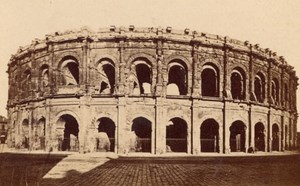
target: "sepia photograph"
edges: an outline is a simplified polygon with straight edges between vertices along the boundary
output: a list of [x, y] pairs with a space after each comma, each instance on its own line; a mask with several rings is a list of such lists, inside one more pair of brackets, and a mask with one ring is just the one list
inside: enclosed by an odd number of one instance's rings
[[222, 185], [277, 186], [300, 186], [300, 126], [298, 121], [300, 56], [300, 2], [293, 0], [275, 0], [271, 1], [253, 0], [214, 0], [210, 1], [198, 0], [35, 0], [28, 1], [15, 0], [0, 0], [0, 152], [0, 186], [61, 186], [103, 186], [135, 185], [140, 186], [198, 185], [209, 186]]

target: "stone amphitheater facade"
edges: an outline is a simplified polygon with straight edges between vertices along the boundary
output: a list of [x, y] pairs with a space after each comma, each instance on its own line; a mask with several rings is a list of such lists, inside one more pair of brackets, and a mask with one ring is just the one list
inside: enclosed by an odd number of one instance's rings
[[163, 154], [172, 153], [200, 154], [205, 152], [220, 153], [262, 151], [266, 152], [294, 150], [296, 146], [296, 133], [297, 117], [296, 100], [297, 78], [293, 69], [284, 59], [269, 49], [263, 49], [259, 46], [226, 37], [193, 31], [187, 29], [179, 31], [170, 28], [137, 28], [133, 26], [117, 28], [113, 26], [94, 32], [86, 28], [75, 31], [58, 32], [48, 35], [42, 40], [35, 39], [29, 46], [19, 48], [18, 52], [12, 56], [8, 65], [9, 83], [9, 97], [7, 106], [9, 122], [8, 145], [14, 148], [34, 150], [91, 152], [98, 151], [112, 151], [118, 154], [139, 153]]

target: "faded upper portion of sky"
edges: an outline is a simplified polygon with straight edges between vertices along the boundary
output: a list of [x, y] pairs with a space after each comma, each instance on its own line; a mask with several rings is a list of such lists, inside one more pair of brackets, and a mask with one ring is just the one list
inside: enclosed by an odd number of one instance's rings
[[0, 0], [1, 4], [0, 13], [0, 81], [1, 87], [0, 98], [0, 115], [6, 115], [6, 107], [8, 83], [6, 70], [10, 55], [16, 53], [19, 46], [30, 44], [33, 39], [38, 38], [43, 39], [45, 34], [72, 29], [79, 29], [80, 27], [87, 26], [96, 31], [101, 27], [109, 27], [110, 25], [123, 26], [134, 25], [137, 27], [164, 27], [171, 26], [177, 29], [182, 29], [189, 28], [193, 30], [226, 36], [244, 41], [247, 40], [254, 44], [259, 43], [261, 47], [270, 49], [285, 57], [289, 64], [294, 65], [299, 77], [300, 67], [299, 61], [300, 57], [299, 47], [300, 39], [300, 2], [293, 0], [275, 0], [271, 1], [253, 0], [246, 0], [242, 1], [232, 0], [213, 0], [209, 1], [205, 0], [128, 0], [124, 1], [108, 0], [33, 0], [29, 1], [17, 0]]

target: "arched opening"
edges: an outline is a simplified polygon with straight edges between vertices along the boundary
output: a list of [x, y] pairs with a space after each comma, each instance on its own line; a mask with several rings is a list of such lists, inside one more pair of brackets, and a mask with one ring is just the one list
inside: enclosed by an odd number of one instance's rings
[[245, 98], [245, 92], [246, 87], [245, 74], [243, 70], [239, 68], [235, 68], [237, 69], [234, 69], [231, 75], [231, 90], [232, 98], [235, 99], [244, 100]]
[[176, 117], [168, 121], [166, 128], [166, 151], [169, 152], [187, 152], [187, 125], [186, 121], [180, 118]]
[[255, 77], [254, 84], [254, 91], [257, 101], [262, 103], [263, 101], [264, 103], [265, 95], [265, 79], [262, 73], [259, 72]]
[[169, 63], [168, 72], [168, 80], [167, 91], [167, 95], [186, 95], [187, 93], [187, 68], [185, 64], [181, 61], [173, 61]]
[[28, 149], [29, 147], [29, 121], [28, 119], [24, 119], [22, 123], [22, 141], [21, 148], [25, 148]]
[[27, 98], [29, 95], [31, 88], [31, 72], [29, 69], [25, 71], [23, 75], [22, 89], [23, 93], [22, 96], [23, 94], [23, 98]]
[[213, 119], [206, 119], [202, 124], [200, 130], [201, 151], [202, 152], [219, 152], [219, 126], [217, 122]]
[[275, 78], [274, 77], [271, 83], [271, 93], [274, 104], [278, 104], [279, 98], [279, 84], [277, 79]]
[[277, 124], [273, 124], [272, 127], [272, 150], [275, 151], [279, 151], [279, 141], [280, 143], [279, 138], [279, 134], [280, 136], [279, 132], [279, 128]]
[[131, 131], [134, 132], [134, 139], [131, 140], [131, 148], [130, 146], [131, 151], [136, 152], [147, 152], [151, 153], [151, 144], [152, 126], [151, 121], [143, 117], [138, 117], [133, 120]]
[[64, 114], [58, 119], [57, 124], [57, 129], [59, 133], [58, 138], [58, 150], [65, 151], [78, 151], [79, 149], [79, 143], [78, 139], [79, 129], [79, 125], [77, 121], [73, 116], [68, 114]]
[[202, 96], [217, 97], [219, 97], [219, 76], [218, 69], [212, 65], [204, 65], [203, 70], [201, 74], [201, 84]]
[[46, 121], [44, 117], [42, 117], [42, 118], [38, 120], [35, 131], [34, 139], [35, 149], [45, 149], [45, 144], [46, 128]]
[[136, 71], [139, 84], [140, 89], [140, 93], [143, 94], [147, 94], [151, 93], [151, 84], [152, 80], [151, 79], [152, 75], [150, 66], [148, 64], [135, 62], [136, 64]]
[[79, 83], [79, 72], [78, 63], [76, 59], [72, 57], [66, 57], [65, 59], [64, 57], [61, 67], [61, 69], [63, 77], [63, 85], [78, 85]]
[[97, 151], [107, 151], [114, 152], [115, 148], [115, 128], [116, 128], [115, 124], [110, 118], [104, 117], [102, 118], [101, 118], [97, 121], [98, 123], [98, 133], [96, 137], [96, 147]]
[[30, 70], [26, 70], [24, 73], [24, 79], [26, 83], [25, 83], [27, 87], [25, 88], [28, 89], [31, 82], [31, 71]]
[[41, 80], [40, 82], [40, 86], [42, 90], [46, 87], [48, 86], [49, 82], [49, 69], [48, 65], [43, 65], [40, 69], [40, 76]]
[[114, 93], [115, 83], [115, 68], [112, 61], [111, 60], [105, 59], [106, 60], [101, 60], [98, 65], [97, 68], [98, 79], [100, 80], [99, 91], [100, 94], [110, 94]]
[[255, 151], [265, 151], [265, 132], [264, 132], [265, 130], [264, 125], [260, 122], [255, 125]]
[[233, 122], [230, 128], [230, 146], [231, 152], [241, 152], [241, 151], [245, 152], [245, 139], [246, 131], [245, 133], [246, 128], [245, 124], [241, 121], [237, 121]]
[[133, 95], [145, 94], [149, 94], [151, 93], [152, 75], [151, 67], [150, 63], [147, 59], [141, 58], [136, 59], [131, 65], [127, 80], [128, 83], [129, 93]]

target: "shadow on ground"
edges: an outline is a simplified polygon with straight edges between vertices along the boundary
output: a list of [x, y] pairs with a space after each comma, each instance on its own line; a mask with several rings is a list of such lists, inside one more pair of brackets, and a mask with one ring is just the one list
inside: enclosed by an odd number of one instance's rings
[[144, 158], [126, 157], [122, 157], [108, 161], [102, 165], [82, 174], [74, 170], [68, 171], [65, 177], [61, 179], [44, 179], [41, 185], [206, 185], [281, 185], [300, 185], [300, 155], [292, 155], [288, 156], [271, 156], [243, 157], [169, 157], [165, 158], [159, 157]]
[[60, 161], [68, 155], [63, 155], [41, 154], [22, 154], [4, 153], [0, 153], [0, 185], [2, 186], [13, 185], [11, 186], [18, 185], [38, 185], [42, 180], [44, 175], [51, 169]]
[[[73, 159], [64, 155], [7, 154], [0, 154], [1, 165], [0, 176], [1, 185], [81, 185], [164, 185], [260, 185], [300, 185], [300, 155], [278, 156], [263, 156], [241, 157], [120, 157], [116, 159], [104, 157], [86, 157], [81, 159], [79, 154], [72, 157]], [[69, 165], [71, 169], [64, 173], [62, 178], [43, 178], [63, 161], [70, 161]], [[85, 172], [79, 172], [76, 165], [84, 166], [89, 163], [93, 164], [98, 159], [104, 162]]]

